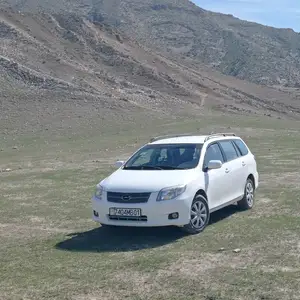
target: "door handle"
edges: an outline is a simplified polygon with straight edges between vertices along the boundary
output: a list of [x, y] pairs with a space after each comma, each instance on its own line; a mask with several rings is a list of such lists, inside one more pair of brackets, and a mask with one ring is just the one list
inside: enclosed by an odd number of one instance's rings
[[229, 168], [225, 169], [225, 173], [229, 173], [231, 171], [228, 169]]
[[242, 166], [246, 166], [246, 163], [244, 162], [242, 162]]

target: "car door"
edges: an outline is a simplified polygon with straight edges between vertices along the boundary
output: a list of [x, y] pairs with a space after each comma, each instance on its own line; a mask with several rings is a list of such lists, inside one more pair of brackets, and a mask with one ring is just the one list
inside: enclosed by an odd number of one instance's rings
[[219, 160], [224, 164], [225, 160], [224, 156], [218, 143], [214, 142], [208, 146], [205, 153], [203, 166], [205, 182], [205, 187], [206, 193], [208, 197], [209, 207], [212, 212], [226, 200], [226, 192], [227, 186], [231, 183], [226, 172], [226, 166], [223, 165], [220, 169], [207, 170], [208, 162], [212, 160]]
[[241, 176], [243, 177], [245, 183], [249, 175], [250, 174], [254, 174], [256, 171], [255, 162], [253, 154], [249, 151], [247, 146], [245, 144], [241, 139], [234, 139], [233, 142], [236, 147], [238, 152], [240, 155], [240, 161], [242, 168], [243, 171]]
[[242, 159], [241, 156], [231, 140], [224, 140], [219, 142], [225, 157], [225, 162], [224, 164], [227, 175], [226, 181], [228, 179], [230, 183], [226, 186], [226, 202], [228, 202], [236, 199], [243, 195], [245, 185], [244, 174], [243, 176], [244, 171], [242, 163]]

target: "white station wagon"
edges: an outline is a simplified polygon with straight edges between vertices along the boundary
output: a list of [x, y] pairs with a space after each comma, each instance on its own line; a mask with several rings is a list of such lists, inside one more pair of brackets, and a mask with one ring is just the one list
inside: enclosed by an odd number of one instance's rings
[[92, 200], [93, 214], [93, 220], [105, 226], [136, 226], [141, 227], [170, 226], [177, 226], [191, 234], [199, 233], [207, 226], [211, 213], [232, 204], [236, 204], [242, 209], [251, 209], [254, 204], [254, 195], [258, 185], [259, 177], [255, 157], [242, 139], [234, 134], [220, 133], [206, 136], [188, 135], [167, 136], [155, 138], [135, 152], [126, 162], [120, 161], [116, 163], [117, 170], [98, 184]]

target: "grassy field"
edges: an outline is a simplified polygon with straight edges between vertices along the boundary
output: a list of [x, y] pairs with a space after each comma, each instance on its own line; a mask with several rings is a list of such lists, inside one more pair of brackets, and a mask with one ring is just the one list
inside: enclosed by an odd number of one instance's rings
[[[11, 168], [9, 172], [0, 172], [0, 258], [0, 299], [97, 299], [101, 300], [136, 299], [184, 299], [228, 300], [237, 299], [300, 299], [300, 187], [299, 158], [300, 140], [299, 123], [280, 120], [220, 117], [209, 117], [197, 120], [156, 122], [152, 127], [126, 125], [122, 128], [110, 128], [99, 134], [99, 130], [91, 130], [73, 135], [54, 135], [49, 132], [42, 136], [15, 136], [1, 135], [0, 169]], [[91, 219], [90, 198], [97, 183], [112, 170], [111, 164], [117, 159], [123, 158], [154, 135], [175, 132], [194, 132], [198, 130], [204, 133], [214, 130], [234, 131], [242, 136], [251, 147], [257, 158], [261, 181], [255, 208], [247, 212], [239, 212], [232, 206], [212, 215], [211, 223], [201, 235], [185, 236], [177, 228], [149, 229], [123, 229], [111, 232], [96, 225]], [[237, 248], [241, 249], [239, 253], [233, 252]]]

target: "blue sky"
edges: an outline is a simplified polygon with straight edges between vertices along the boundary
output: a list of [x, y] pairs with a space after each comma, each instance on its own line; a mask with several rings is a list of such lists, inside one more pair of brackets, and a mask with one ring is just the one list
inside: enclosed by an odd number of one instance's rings
[[300, 0], [191, 0], [204, 9], [233, 15], [241, 19], [252, 21], [266, 25], [282, 28], [291, 28], [300, 33]]

